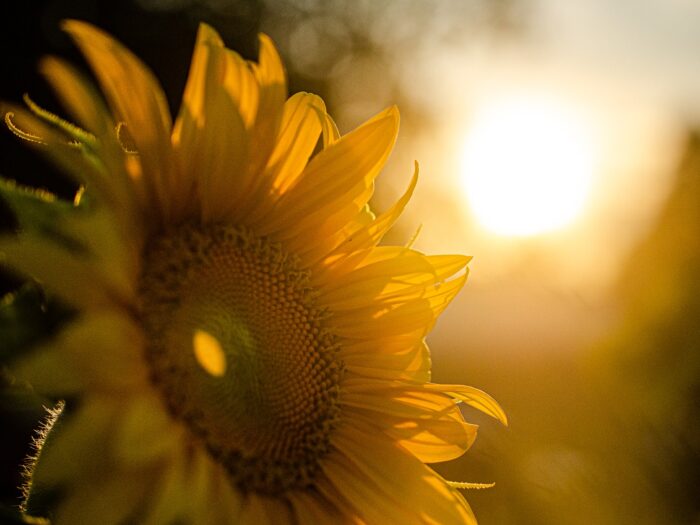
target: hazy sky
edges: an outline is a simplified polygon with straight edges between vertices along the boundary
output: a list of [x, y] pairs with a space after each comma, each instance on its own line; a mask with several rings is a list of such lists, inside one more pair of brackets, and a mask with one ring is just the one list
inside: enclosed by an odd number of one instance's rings
[[[393, 174], [408, 171], [410, 159], [420, 159], [424, 175], [404, 223], [408, 232], [420, 223], [424, 227], [417, 246], [428, 251], [466, 251], [475, 255], [470, 282], [443, 325], [443, 336], [481, 340], [492, 348], [514, 346], [522, 339], [540, 341], [542, 347], [565, 349], [583, 344], [614, 320], [615, 299], [605, 291], [614, 283], [620, 264], [650, 228], [670, 188], [684, 133], [700, 116], [700, 3], [680, 0], [588, 1], [533, 0], [518, 11], [519, 32], [496, 35], [465, 30], [448, 38], [432, 37], [429, 30], [410, 44], [391, 50], [398, 75], [408, 97], [438, 124], [421, 132], [422, 121], [406, 119], [399, 142], [390, 187], [380, 185], [378, 201], [388, 202], [408, 177]], [[589, 204], [578, 223], [560, 233], [531, 240], [500, 240], [475, 226], [457, 187], [461, 176], [458, 158], [478, 107], [514, 93], [535, 99], [552, 99], [573, 109], [592, 130], [597, 144], [598, 167]], [[454, 25], [454, 20], [434, 18], [426, 26]], [[503, 155], [510, 154], [505, 143]]]

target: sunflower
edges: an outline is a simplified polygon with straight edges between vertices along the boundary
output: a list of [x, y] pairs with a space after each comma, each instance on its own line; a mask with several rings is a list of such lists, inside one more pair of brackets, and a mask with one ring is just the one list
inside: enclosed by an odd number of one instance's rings
[[341, 138], [320, 97], [302, 92], [288, 98], [284, 68], [270, 39], [261, 34], [259, 60], [252, 64], [226, 48], [214, 29], [201, 24], [181, 107], [174, 124], [156, 78], [137, 58], [107, 34], [81, 21], [67, 21], [64, 26], [91, 65], [107, 103], [79, 73], [57, 58], [44, 59], [41, 69], [80, 128], [44, 111], [27, 98], [30, 111], [15, 107], [6, 109], [6, 122], [17, 134], [40, 147], [72, 175], [81, 187], [73, 204], [4, 182], [4, 191], [25, 207], [50, 209], [52, 220], [0, 241], [4, 264], [32, 278], [78, 313], [56, 338], [18, 361], [14, 371], [44, 395], [70, 400], [31, 464], [31, 492], [56, 489], [61, 496], [51, 516], [56, 524], [280, 523], [476, 523], [471, 510], [456, 487], [425, 464], [460, 457], [474, 441], [477, 427], [464, 421], [458, 405], [461, 401], [506, 422], [498, 403], [476, 388], [430, 383], [430, 355], [424, 339], [438, 316], [465, 283], [469, 257], [458, 255], [427, 256], [406, 246], [377, 246], [409, 200], [417, 180], [417, 169], [406, 193], [387, 211], [375, 217], [368, 206], [375, 180], [392, 149], [400, 120], [393, 106]]

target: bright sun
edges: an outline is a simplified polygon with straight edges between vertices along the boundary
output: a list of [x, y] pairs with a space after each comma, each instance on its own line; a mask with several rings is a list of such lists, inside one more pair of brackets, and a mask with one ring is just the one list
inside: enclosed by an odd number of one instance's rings
[[528, 236], [559, 229], [571, 223], [582, 210], [590, 189], [595, 163], [595, 153], [588, 135], [578, 116], [551, 102], [527, 98], [500, 99], [477, 112], [464, 146], [462, 161], [462, 180], [469, 204], [478, 221], [487, 229], [497, 234], [507, 236]]

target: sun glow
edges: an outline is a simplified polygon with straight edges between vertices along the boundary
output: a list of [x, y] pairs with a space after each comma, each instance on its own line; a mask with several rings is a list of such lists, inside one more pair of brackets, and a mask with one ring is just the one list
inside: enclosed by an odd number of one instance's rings
[[471, 209], [479, 223], [487, 230], [503, 236], [529, 236], [560, 229], [572, 223], [583, 209], [590, 189], [595, 166], [595, 153], [589, 134], [578, 115], [552, 102], [524, 97], [500, 100], [486, 105], [475, 114], [472, 126], [465, 142], [462, 159], [462, 182]]

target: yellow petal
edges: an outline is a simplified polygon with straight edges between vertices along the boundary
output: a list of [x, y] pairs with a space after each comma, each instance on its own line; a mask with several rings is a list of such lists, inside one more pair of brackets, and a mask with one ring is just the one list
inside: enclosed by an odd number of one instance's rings
[[74, 525], [80, 523], [91, 523], [103, 525], [119, 525], [130, 521], [135, 515], [141, 503], [147, 496], [150, 483], [147, 477], [139, 476], [115, 475], [109, 476], [100, 476], [88, 482], [74, 486], [68, 496], [60, 504], [52, 521], [57, 525]]
[[284, 501], [275, 497], [270, 497], [250, 491], [244, 504], [242, 510], [238, 523], [241, 525], [292, 525], [293, 521], [288, 507]]
[[[173, 144], [178, 145], [183, 142], [189, 142], [193, 140], [190, 136], [198, 128], [204, 125], [206, 111], [205, 107], [207, 103], [205, 92], [207, 88], [206, 82], [207, 76], [212, 74], [208, 69], [212, 68], [223, 75], [225, 69], [223, 49], [223, 42], [218, 34], [211, 26], [201, 23], [199, 26], [188, 76], [179, 113], [172, 131]], [[184, 116], [189, 116], [190, 121], [184, 122]], [[212, 50], [218, 51], [213, 54]]]
[[471, 446], [476, 438], [477, 426], [464, 422], [439, 420], [428, 425], [421, 421], [397, 423], [385, 432], [396, 440], [398, 444], [426, 463], [449, 461], [462, 456]]
[[480, 390], [470, 386], [427, 383], [419, 385], [410, 385], [400, 382], [390, 382], [365, 378], [354, 380], [350, 378], [344, 380], [342, 401], [357, 407], [371, 408], [372, 403], [378, 403], [382, 407], [392, 410], [396, 409], [394, 401], [399, 401], [403, 404], [431, 407], [436, 411], [441, 398], [449, 397], [456, 401], [463, 402], [497, 419], [507, 426], [507, 416], [501, 407], [491, 396]]
[[[346, 135], [312, 159], [294, 186], [281, 197], [273, 215], [265, 218], [258, 226], [261, 234], [274, 233], [280, 240], [299, 239], [307, 244], [313, 243], [313, 239], [323, 239], [343, 228], [349, 218], [357, 214], [365, 205], [371, 193], [374, 179], [379, 173], [393, 146], [398, 128], [398, 110], [390, 108], [354, 131]], [[346, 208], [350, 203], [349, 216]]]
[[413, 194], [418, 178], [418, 165], [416, 162], [414, 174], [408, 188], [404, 194], [389, 210], [378, 217], [368, 224], [361, 227], [354, 231], [349, 231], [345, 232], [343, 240], [332, 252], [328, 254], [324, 264], [328, 265], [332, 264], [342, 257], [346, 257], [368, 248], [372, 248], [377, 245], [384, 235], [390, 229], [401, 214]]
[[208, 25], [200, 24], [189, 74], [179, 114], [173, 132], [173, 143], [182, 175], [181, 190], [178, 194], [183, 200], [182, 206], [187, 207], [186, 200], [191, 199], [191, 190], [196, 186], [201, 202], [203, 220], [221, 220], [241, 205], [240, 192], [241, 181], [248, 149], [246, 126], [241, 111], [240, 102], [226, 85], [228, 74], [252, 81], [252, 74], [235, 74], [230, 71], [231, 67], [240, 67], [240, 61], [235, 61], [231, 52], [225, 49], [219, 35]]
[[64, 21], [64, 28], [72, 37], [90, 64], [109, 102], [116, 119], [125, 123], [139, 153], [144, 172], [145, 181], [152, 204], [162, 211], [165, 217], [169, 217], [171, 213], [168, 190], [173, 184], [173, 172], [171, 164], [171, 154], [170, 135], [172, 126], [166, 99], [155, 77], [142, 62], [123, 46], [106, 33], [86, 23], [74, 20]]
[[63, 60], [53, 57], [45, 57], [40, 64], [40, 71], [50, 83], [73, 118], [85, 129], [98, 137], [112, 136], [115, 128], [114, 123], [98, 94], [74, 68]]
[[[92, 192], [92, 186], [96, 184], [102, 202], [113, 202], [113, 208], [121, 222], [125, 224], [130, 234], [136, 234], [139, 230], [133, 223], [137, 213], [135, 203], [139, 194], [133, 186], [141, 181], [131, 180], [126, 169], [124, 155], [115, 133], [115, 126], [101, 100], [87, 80], [68, 64], [56, 58], [46, 58], [41, 63], [40, 68], [42, 73], [51, 84], [68, 110], [82, 125], [99, 139], [99, 158], [106, 168], [104, 172], [86, 171], [85, 175], [89, 177], [88, 183]], [[141, 208], [146, 209], [145, 203], [141, 201]]]
[[41, 451], [41, 455], [32, 476], [33, 485], [39, 490], [75, 480], [98, 477], [111, 470], [113, 466], [110, 454], [110, 441], [117, 423], [122, 401], [107, 398], [103, 396], [92, 396], [84, 400], [74, 413], [64, 413], [54, 427]]
[[[334, 435], [334, 446], [342, 453], [330, 455], [323, 464], [324, 471], [331, 481], [354, 505], [369, 523], [471, 524], [476, 525], [476, 521], [466, 501], [439, 476], [410, 454], [404, 451], [392, 440], [374, 432], [372, 428], [358, 423], [351, 426], [346, 425]], [[410, 494], [410, 505], [402, 498]]]
[[269, 212], [279, 198], [283, 194], [295, 183], [305, 167], [317, 143], [321, 128], [321, 114], [325, 114], [325, 104], [318, 96], [302, 92], [294, 95], [285, 103], [278, 135], [275, 140], [275, 146], [270, 156], [255, 193], [241, 203], [241, 209], [235, 214], [238, 220], [252, 222]]
[[304, 92], [293, 95], [285, 104], [281, 124], [275, 147], [269, 159], [265, 175], [273, 181], [273, 188], [276, 193], [283, 194], [294, 184], [308, 162], [310, 156], [316, 146], [321, 129], [321, 124], [319, 118], [319, 112], [325, 112], [325, 104], [318, 96]]
[[186, 468], [187, 456], [183, 450], [180, 454], [176, 454], [164, 465], [160, 477], [155, 481], [153, 491], [150, 496], [150, 502], [144, 516], [140, 519], [143, 525], [160, 525], [166, 523], [176, 523], [183, 520], [187, 513], [190, 486], [187, 481], [187, 473]]
[[348, 518], [343, 516], [340, 511], [320, 494], [314, 494], [303, 490], [291, 492], [289, 499], [299, 524], [333, 525], [340, 524], [349, 522]]
[[324, 149], [328, 147], [334, 143], [341, 137], [336, 124], [330, 115], [325, 111], [322, 116], [322, 127], [323, 147]]
[[240, 57], [237, 53], [227, 49], [225, 53], [226, 66], [224, 80], [224, 87], [235, 102], [242, 119], [245, 125], [246, 129], [251, 129], [254, 123], [257, 114], [260, 95], [259, 86], [253, 73], [247, 62]]
[[348, 372], [359, 376], [397, 380], [424, 382], [429, 381], [431, 363], [429, 349], [423, 340], [417, 344], [407, 345], [395, 349], [377, 342], [371, 351], [355, 351], [349, 350], [343, 345], [339, 351], [339, 356]]
[[457, 409], [456, 401], [440, 392], [435, 392], [425, 389], [423, 385], [397, 382], [393, 383], [383, 380], [373, 380], [362, 378], [354, 381], [351, 379], [344, 382], [341, 403], [347, 406], [375, 413], [378, 417], [385, 415], [405, 420], [424, 419], [432, 420], [440, 413], [450, 413]]
[[[72, 252], [84, 250], [101, 259], [94, 266], [112, 282], [131, 294], [133, 290], [129, 291], [137, 273], [137, 253], [142, 233], [135, 231], [135, 217], [124, 215], [129, 208], [134, 209], [132, 198], [120, 194], [130, 202], [121, 202], [114, 193], [115, 186], [106, 178], [90, 153], [84, 154], [82, 148], [68, 146], [65, 138], [58, 130], [51, 128], [20, 108], [11, 108], [12, 120], [23, 129], [40, 137], [43, 144], [39, 148], [80, 183], [86, 186], [90, 196], [99, 198], [99, 204], [93, 201], [88, 205], [72, 205], [54, 198], [44, 199], [47, 209], [52, 201], [57, 210], [48, 228], [38, 227], [25, 228], [23, 239], [43, 239], [57, 248], [62, 244]], [[39, 193], [29, 189], [23, 190], [5, 182], [3, 190], [23, 194], [27, 200], [33, 192], [35, 197]], [[10, 257], [7, 264], [13, 264]]]
[[124, 392], [134, 390], [148, 384], [147, 372], [140, 354], [142, 335], [129, 319], [119, 312], [100, 311], [83, 316], [71, 323], [46, 345], [33, 350], [29, 355], [13, 365], [13, 374], [31, 383], [36, 390], [49, 396], [60, 396], [73, 395], [87, 389], [120, 395]]
[[206, 450], [199, 448], [192, 455], [190, 468], [187, 477], [186, 485], [190, 522], [213, 523], [224, 523], [228, 521], [235, 521], [234, 517], [240, 510], [240, 498], [231, 499], [232, 490], [222, 484], [230, 485], [230, 481], [220, 465], [216, 463]]
[[238, 523], [242, 500], [238, 490], [232, 487], [228, 477], [203, 448], [193, 450], [184, 442], [182, 449], [172, 456], [171, 460], [166, 463], [161, 476], [156, 481], [151, 500], [146, 513], [138, 523], [145, 525], [157, 525], [175, 523]]
[[476, 388], [463, 385], [455, 385], [429, 384], [424, 386], [431, 390], [444, 392], [456, 399], [485, 413], [496, 419], [507, 426], [508, 422], [507, 416], [496, 400], [486, 393]]
[[247, 194], [252, 193], [258, 182], [260, 173], [266, 164], [274, 146], [274, 142], [283, 112], [283, 106], [287, 96], [287, 87], [286, 76], [282, 62], [272, 41], [267, 35], [259, 34], [259, 41], [260, 46], [258, 63], [251, 63], [250, 66], [259, 86], [259, 95], [257, 111], [255, 122], [251, 131], [251, 143], [256, 145], [252, 152], [245, 176], [243, 187]]
[[465, 256], [455, 255], [426, 256], [418, 252], [407, 250], [399, 258], [379, 261], [343, 275], [325, 285], [321, 303], [330, 307], [335, 311], [339, 311], [371, 305], [373, 303], [393, 303], [425, 298], [440, 287], [445, 281], [465, 268], [471, 258]]
[[218, 34], [206, 24], [200, 24], [196, 45], [181, 108], [173, 133], [173, 142], [183, 178], [179, 195], [182, 199], [182, 208], [187, 207], [186, 200], [191, 198], [191, 190], [194, 186], [199, 194], [203, 221], [219, 221], [231, 214], [240, 204], [241, 173], [244, 168], [248, 150], [247, 133], [237, 103], [224, 86], [228, 60], [226, 51]]
[[10, 104], [2, 104], [6, 123], [14, 133], [30, 142], [42, 153], [46, 155], [60, 168], [76, 182], [83, 183], [103, 184], [98, 188], [105, 189], [101, 174], [97, 172], [97, 167], [88, 161], [79, 144], [75, 144], [72, 137], [68, 136], [65, 132], [47, 124], [23, 108]]
[[64, 105], [81, 126], [103, 141], [111, 139], [111, 145], [116, 146], [115, 125], [98, 94], [82, 75], [66, 62], [54, 57], [47, 57], [40, 62], [40, 71], [51, 84]]
[[[307, 266], [315, 265], [319, 260], [324, 258], [331, 250], [346, 239], [349, 235], [375, 218], [374, 214], [369, 209], [368, 202], [372, 195], [374, 190], [373, 182], [369, 184], [365, 181], [359, 181], [356, 187], [347, 192], [348, 200], [337, 202], [337, 207], [334, 212], [324, 217], [323, 227], [316, 230], [311, 229], [306, 233], [297, 235], [285, 242], [287, 247], [299, 255], [303, 263]], [[317, 236], [314, 242], [305, 242], [306, 235], [313, 235]]]
[[447, 405], [439, 412], [433, 412], [432, 417], [425, 411], [420, 413], [420, 417], [402, 418], [382, 413], [380, 417], [376, 412], [361, 409], [347, 408], [344, 414], [349, 424], [356, 420], [376, 429], [376, 432], [382, 432], [394, 439], [404, 448], [413, 454], [422, 461], [428, 463], [447, 461], [455, 459], [463, 455], [472, 445], [476, 438], [478, 426], [465, 422], [456, 405]]
[[0, 237], [0, 263], [23, 275], [37, 279], [48, 291], [55, 294], [69, 304], [78, 307], [103, 306], [119, 302], [128, 302], [133, 293], [132, 284], [123, 273], [108, 275], [96, 268], [94, 262], [84, 255], [71, 253], [63, 247], [33, 235], [23, 234], [16, 238]]
[[[91, 211], [92, 215], [85, 222], [85, 228], [92, 231], [89, 237], [106, 244], [107, 248], [113, 249], [122, 247], [125, 239], [131, 239], [135, 245], [139, 245], [143, 234], [140, 222], [141, 216], [136, 210], [137, 189], [125, 174], [124, 166], [118, 166], [120, 159], [114, 160], [114, 165], [109, 165], [109, 159], [100, 157], [90, 146], [69, 143], [69, 137], [60, 131], [48, 125], [23, 109], [7, 105], [6, 119], [23, 131], [39, 138], [38, 151], [47, 156], [61, 169], [84, 188], [91, 197], [95, 197]], [[106, 231], [95, 232], [98, 226], [94, 216], [98, 213], [110, 216]], [[106, 255], [109, 262], [112, 254]], [[100, 201], [98, 206], [94, 201]], [[103, 160], [108, 163], [102, 165]], [[118, 263], [114, 267], [118, 269]]]
[[412, 299], [405, 302], [391, 303], [387, 302], [347, 311], [335, 317], [333, 324], [334, 333], [341, 337], [351, 339], [370, 339], [412, 333], [417, 330], [421, 330], [421, 336], [425, 336], [433, 326], [438, 316], [449, 304], [465, 283], [467, 275], [466, 274], [434, 287], [426, 287], [424, 293], [420, 299]]
[[183, 438], [180, 427], [171, 420], [161, 399], [156, 398], [154, 394], [146, 390], [138, 395], [132, 396], [124, 411], [113, 439], [113, 455], [121, 466], [133, 467], [151, 464], [162, 458], [170, 459], [180, 452], [177, 447]]
[[76, 149], [87, 154], [93, 164], [99, 165], [99, 169], [85, 170], [84, 176], [91, 176], [97, 179], [87, 181], [93, 184], [111, 184], [110, 191], [105, 191], [101, 196], [105, 201], [110, 202], [115, 199], [120, 200], [120, 205], [127, 206], [127, 193], [131, 185], [124, 165], [123, 152], [118, 139], [118, 134], [110, 114], [92, 85], [68, 64], [56, 58], [49, 57], [42, 60], [40, 67], [42, 73], [49, 82], [69, 112], [87, 131], [83, 130], [40, 107], [25, 95], [24, 99], [32, 113], [51, 126], [65, 132], [75, 139]]

